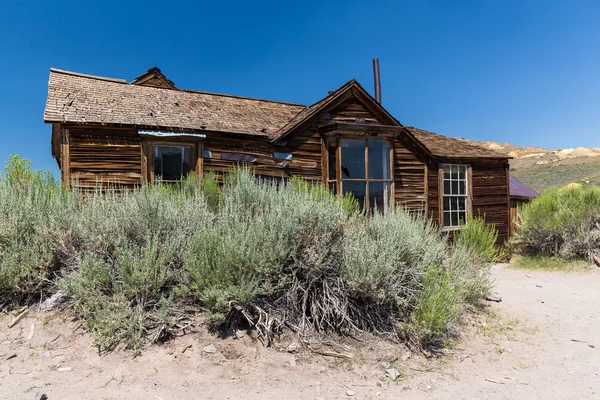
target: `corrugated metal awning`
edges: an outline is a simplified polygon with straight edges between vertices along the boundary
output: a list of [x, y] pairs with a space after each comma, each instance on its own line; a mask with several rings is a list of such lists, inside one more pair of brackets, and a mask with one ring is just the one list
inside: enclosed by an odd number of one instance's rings
[[142, 136], [163, 137], [186, 137], [205, 138], [207, 135], [200, 133], [190, 133], [170, 131], [152, 130], [138, 130], [138, 134]]

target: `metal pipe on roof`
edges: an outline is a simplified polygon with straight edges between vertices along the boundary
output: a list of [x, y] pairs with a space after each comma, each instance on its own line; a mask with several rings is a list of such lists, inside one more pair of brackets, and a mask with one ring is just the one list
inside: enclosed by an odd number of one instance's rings
[[378, 58], [374, 58], [373, 61], [374, 78], [375, 94], [375, 98], [378, 103], [381, 104], [381, 90], [380, 75], [379, 62]]

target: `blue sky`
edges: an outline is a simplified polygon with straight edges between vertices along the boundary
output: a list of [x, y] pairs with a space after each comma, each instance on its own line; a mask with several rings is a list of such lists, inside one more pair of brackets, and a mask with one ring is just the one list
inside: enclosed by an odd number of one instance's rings
[[354, 77], [372, 92], [372, 57], [381, 59], [383, 105], [403, 123], [451, 136], [556, 148], [600, 146], [600, 2], [596, 1], [370, 1], [228, 1], [57, 1], [4, 0], [0, 2], [0, 159], [6, 160], [9, 154], [19, 154], [32, 160], [34, 168], [58, 170], [50, 152], [50, 127], [42, 122], [50, 67], [131, 80], [155, 64], [180, 87], [311, 104]]

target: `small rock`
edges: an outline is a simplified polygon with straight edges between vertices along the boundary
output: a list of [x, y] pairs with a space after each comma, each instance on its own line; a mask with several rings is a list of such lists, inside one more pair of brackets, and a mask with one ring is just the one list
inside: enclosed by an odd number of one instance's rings
[[64, 292], [60, 291], [53, 295], [49, 298], [48, 298], [41, 304], [40, 309], [43, 311], [49, 311], [51, 310], [66, 300], [66, 295]]
[[502, 298], [497, 294], [499, 293], [494, 293], [485, 297], [487, 301], [497, 302], [501, 302], [502, 300]]
[[383, 361], [381, 364], [382, 367], [387, 370], [387, 369], [391, 368], [391, 364], [388, 362], [387, 361]]
[[287, 351], [290, 353], [294, 353], [297, 352], [300, 346], [299, 346], [298, 342], [293, 342], [287, 347]]
[[43, 353], [43, 357], [47, 358], [51, 358], [51, 353], [48, 351], [47, 351]]
[[72, 368], [70, 367], [61, 367], [63, 368], [58, 368], [58, 371], [63, 372], [67, 372], [72, 370]]
[[538, 288], [542, 288], [542, 285], [536, 284], [537, 289]]
[[206, 346], [203, 348], [203, 352], [211, 354], [216, 353], [217, 349], [216, 348], [213, 344], [210, 344]]
[[35, 400], [48, 400], [48, 398], [46, 394], [42, 393], [36, 393], [33, 398]]
[[297, 364], [295, 359], [293, 359], [289, 361], [290, 366], [295, 367]]
[[391, 369], [387, 369], [386, 372], [390, 378], [394, 381], [400, 376], [400, 373], [394, 368], [389, 368]]
[[346, 394], [347, 394], [348, 397], [353, 397], [355, 395], [354, 391], [350, 390], [348, 390]]
[[411, 352], [407, 352], [402, 356], [402, 360], [405, 361], [406, 361], [411, 358], [412, 355]]
[[383, 383], [379, 381], [378, 380], [375, 384], [377, 385], [375, 386], [382, 387], [383, 387]]
[[237, 339], [241, 339], [246, 336], [246, 332], [242, 330], [237, 330], [235, 333], [235, 335]]
[[432, 389], [431, 385], [427, 385], [427, 390], [431, 390]]

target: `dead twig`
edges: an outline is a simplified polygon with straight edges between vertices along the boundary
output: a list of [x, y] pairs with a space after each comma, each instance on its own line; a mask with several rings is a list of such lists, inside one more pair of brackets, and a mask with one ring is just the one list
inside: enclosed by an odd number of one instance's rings
[[13, 327], [20, 321], [24, 318], [24, 316], [28, 314], [29, 311], [30, 310], [26, 309], [20, 313], [10, 324], [9, 322], [8, 328], [12, 328]]

